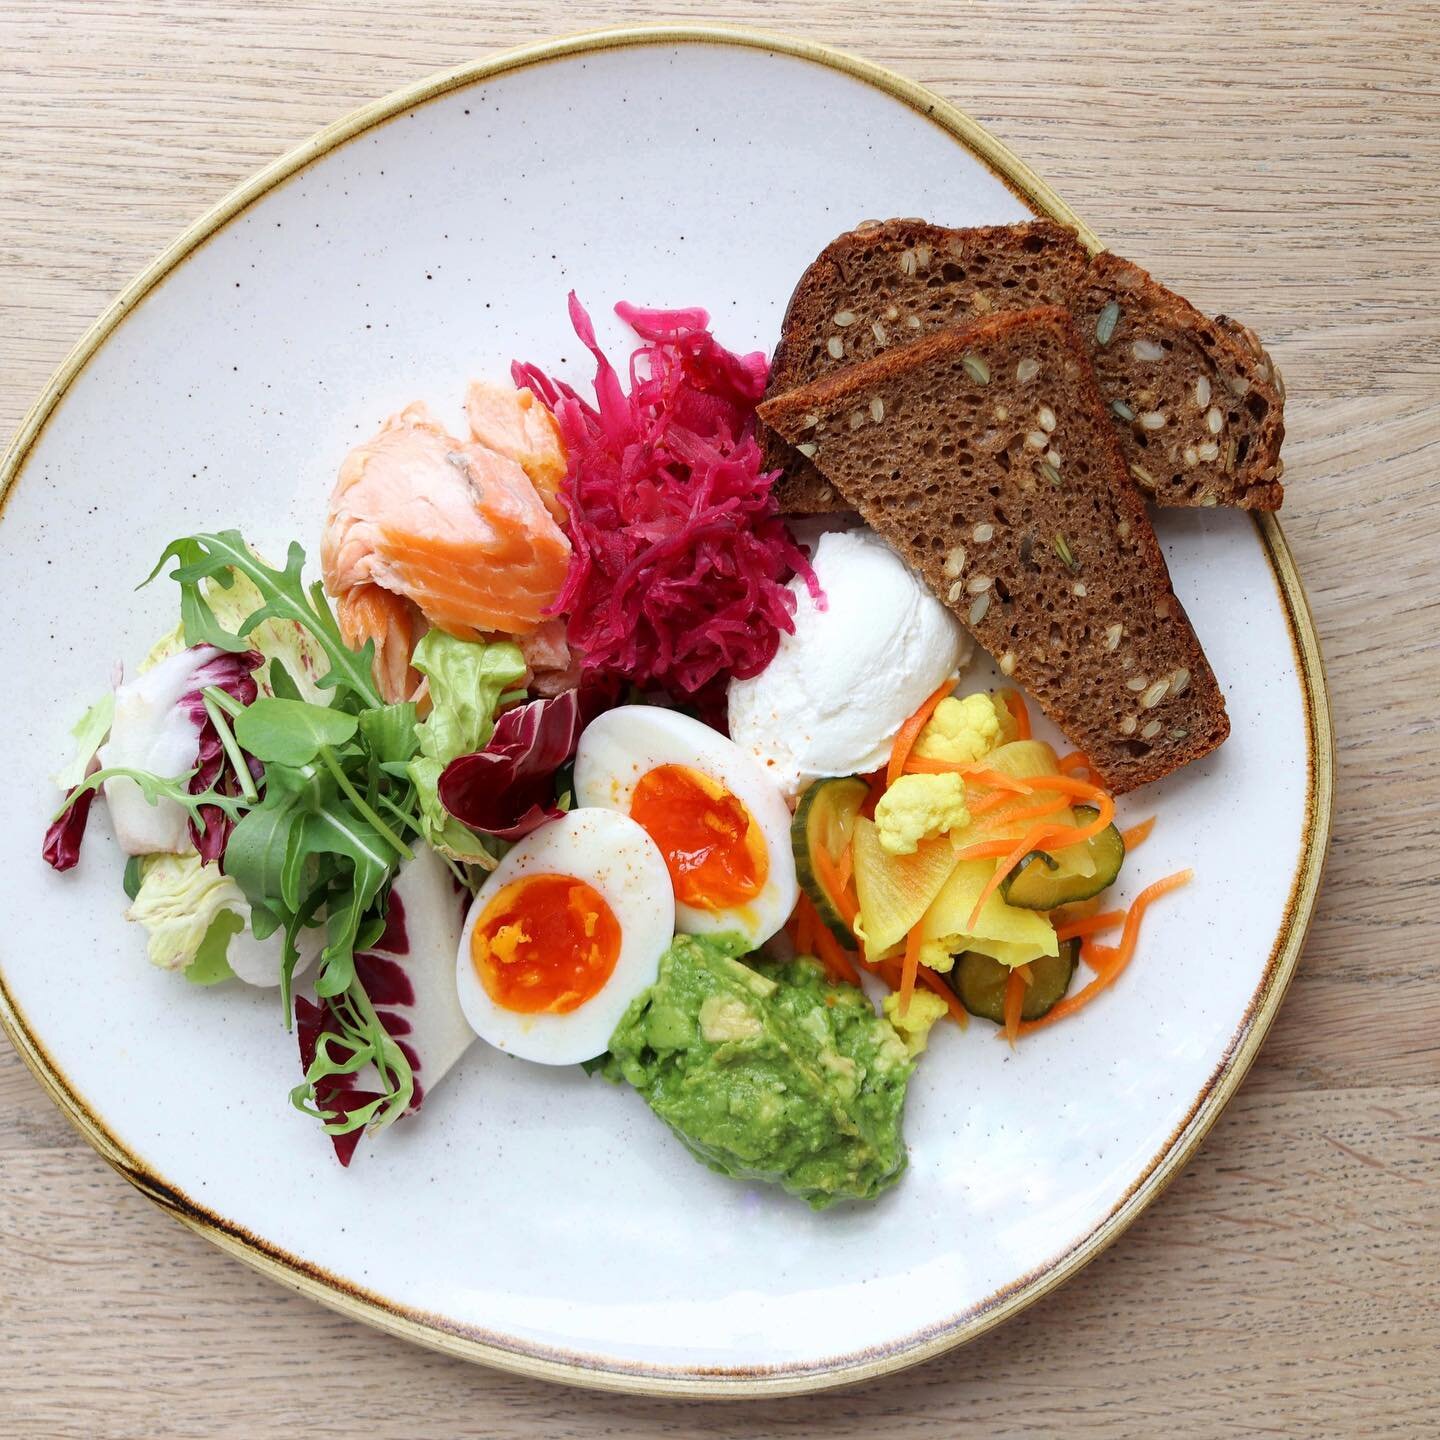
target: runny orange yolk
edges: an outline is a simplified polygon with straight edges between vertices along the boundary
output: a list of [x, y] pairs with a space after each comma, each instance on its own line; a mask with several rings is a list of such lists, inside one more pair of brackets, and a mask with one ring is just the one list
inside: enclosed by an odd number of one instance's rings
[[587, 882], [560, 874], [536, 874], [517, 879], [499, 891], [482, 912], [471, 933], [471, 958], [489, 998], [506, 1010], [523, 1013], [569, 1013], [595, 996], [606, 984], [620, 958], [621, 926], [605, 899]]
[[768, 856], [763, 835], [745, 805], [716, 780], [684, 765], [661, 765], [642, 776], [633, 791], [630, 816], [647, 831], [663, 853], [677, 900], [695, 909], [716, 910], [742, 906], [760, 894], [768, 876]]

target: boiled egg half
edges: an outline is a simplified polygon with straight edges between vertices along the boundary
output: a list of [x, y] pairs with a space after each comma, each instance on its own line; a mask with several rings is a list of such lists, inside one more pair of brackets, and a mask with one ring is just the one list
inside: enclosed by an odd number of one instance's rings
[[677, 930], [688, 934], [738, 933], [756, 947], [780, 929], [796, 905], [798, 887], [790, 837], [790, 812], [781, 791], [755, 760], [719, 732], [686, 715], [654, 706], [632, 705], [609, 710], [590, 724], [580, 738], [573, 772], [577, 804], [618, 812], [642, 826], [661, 851], [674, 892]]
[[629, 1002], [656, 980], [660, 957], [674, 939], [675, 905], [665, 861], [655, 843], [636, 822], [606, 809], [580, 809], [542, 826], [511, 848], [477, 894], [464, 924], [457, 960], [457, 992], [466, 1019], [481, 1039], [514, 1056], [545, 1064], [572, 1064], [601, 1055]]

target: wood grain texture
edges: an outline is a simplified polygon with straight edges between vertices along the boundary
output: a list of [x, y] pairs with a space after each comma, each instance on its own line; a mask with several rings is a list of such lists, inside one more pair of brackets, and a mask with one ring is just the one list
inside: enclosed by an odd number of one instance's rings
[[1413, 1436], [1434, 1432], [1440, 1392], [1440, 936], [1433, 850], [1437, 828], [1440, 430], [1440, 17], [1430, 0], [1295, 0], [1282, 6], [1099, 0], [1089, 3], [735, 3], [670, 7], [429, 0], [3, 0], [0, 20], [0, 431], [7, 431], [109, 296], [187, 223], [260, 165], [350, 108], [434, 70], [551, 32], [642, 19], [727, 20], [804, 33], [896, 67], [964, 106], [1031, 162], [1102, 235], [1205, 307], [1241, 314], [1264, 335], [1289, 382], [1286, 529], [1306, 580], [1330, 666], [1339, 743], [1338, 810], [1328, 881], [1300, 974], [1247, 1085], [1169, 1194], [1082, 1276], [999, 1332], [923, 1368], [853, 1392], [739, 1408], [591, 1396], [496, 1375], [395, 1342], [270, 1285], [147, 1205], [80, 1142], [8, 1049], [0, 1069], [0, 1434], [19, 1437], [370, 1436], [857, 1436]]

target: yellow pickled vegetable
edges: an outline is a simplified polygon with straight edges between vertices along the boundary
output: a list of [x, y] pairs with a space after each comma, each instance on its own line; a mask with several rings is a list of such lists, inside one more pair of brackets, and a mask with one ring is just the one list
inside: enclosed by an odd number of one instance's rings
[[972, 929], [968, 920], [984, 887], [994, 873], [995, 861], [984, 859], [958, 862], [921, 920], [920, 963], [943, 973], [952, 968], [955, 954], [974, 949], [1012, 967], [1034, 959], [1058, 954], [1058, 941], [1052, 924], [1043, 913], [1007, 905], [996, 891], [987, 898]]
[[943, 837], [919, 841], [913, 854], [893, 855], [881, 845], [877, 824], [861, 816], [856, 821], [851, 844], [859, 909], [857, 929], [871, 959], [877, 959], [900, 942], [924, 915], [957, 864], [951, 842]]
[[881, 846], [893, 855], [915, 854], [919, 841], [968, 826], [971, 816], [966, 804], [964, 781], [958, 773], [944, 774], [916, 774], [900, 776], [884, 793], [875, 808], [875, 821]]
[[[1036, 821], [1013, 821], [1014, 815], [1034, 808], [1053, 796], [1053, 792], [1038, 791], [1030, 795], [1016, 795], [973, 819], [965, 829], [952, 831], [951, 837], [956, 849], [1002, 837], [1020, 838]], [[1001, 745], [984, 758], [984, 767], [1020, 780], [1040, 775], [1060, 774], [1054, 750], [1043, 741], [1023, 740]], [[1059, 868], [1053, 873], [1057, 879], [1075, 875], [1088, 877], [1095, 873], [1095, 862], [1088, 846], [1081, 844], [1062, 848], [1053, 855]], [[1073, 827], [1078, 824], [1072, 808], [1066, 806], [1045, 818], [1054, 824]]]

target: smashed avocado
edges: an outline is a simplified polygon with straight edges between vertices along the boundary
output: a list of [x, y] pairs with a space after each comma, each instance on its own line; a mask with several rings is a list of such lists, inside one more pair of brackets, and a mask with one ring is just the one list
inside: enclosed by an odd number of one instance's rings
[[908, 1162], [901, 1132], [901, 1110], [913, 1066], [903, 1041], [856, 987], [831, 984], [820, 967], [806, 958], [785, 965], [738, 959], [745, 947], [737, 939], [678, 936], [661, 960], [657, 982], [631, 1004], [611, 1039], [607, 1075], [629, 1081], [699, 1160], [735, 1178], [777, 1183], [820, 1210], [843, 1198], [871, 1199], [897, 1180]]

